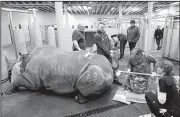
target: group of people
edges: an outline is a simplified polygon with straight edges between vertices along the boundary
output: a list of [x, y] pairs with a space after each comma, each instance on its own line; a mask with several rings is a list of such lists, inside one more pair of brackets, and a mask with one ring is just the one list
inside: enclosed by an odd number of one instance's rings
[[[127, 29], [127, 36], [123, 34], [117, 34], [111, 35], [111, 38], [117, 37], [120, 43], [120, 56], [119, 60], [122, 61], [124, 56], [124, 52], [126, 43], [129, 42], [130, 54], [131, 55], [128, 64], [128, 72], [131, 72], [148, 73], [153, 75], [151, 76], [134, 75], [130, 74], [126, 81], [124, 85], [125, 90], [133, 91], [139, 93], [145, 93], [145, 98], [148, 105], [148, 106], [153, 114], [157, 117], [179, 117], [180, 112], [179, 91], [173, 79], [173, 65], [170, 61], [164, 60], [159, 62], [158, 63], [154, 57], [148, 54], [143, 52], [143, 50], [139, 49], [135, 49], [136, 44], [139, 39], [140, 35], [139, 29], [135, 24], [135, 20], [131, 20], [130, 22], [131, 26]], [[108, 59], [111, 64], [113, 59], [112, 59], [114, 55], [113, 51], [113, 47], [109, 38], [105, 30], [104, 31], [105, 25], [104, 23], [99, 23], [98, 26], [96, 34], [94, 36], [94, 41], [97, 47], [97, 54], [100, 54], [104, 56]], [[77, 30], [74, 31], [72, 35], [73, 45], [73, 51], [85, 50], [86, 48], [86, 43], [84, 33], [84, 27], [82, 24], [78, 24]], [[147, 89], [148, 81], [149, 78], [153, 78], [156, 77], [155, 71], [156, 69], [157, 74], [162, 75], [162, 76], [159, 80], [159, 82], [156, 93]], [[159, 26], [158, 27], [158, 28], [155, 32], [155, 36], [158, 47], [158, 51], [160, 48], [160, 40], [162, 39], [163, 33]], [[117, 76], [113, 79], [117, 82], [115, 83], [121, 84], [118, 80]], [[133, 79], [135, 81], [132, 83]], [[114, 45], [117, 46], [117, 43]], [[153, 63], [152, 67], [151, 63]]]
[[[105, 24], [101, 22], [98, 25], [96, 34], [94, 36], [94, 41], [97, 47], [97, 53], [103, 55], [110, 61], [112, 61], [111, 59], [113, 56], [113, 45], [112, 45], [110, 40], [105, 30], [104, 31], [105, 25]], [[127, 29], [127, 36], [124, 34], [117, 34], [111, 35], [111, 38], [117, 37], [120, 42], [120, 58], [118, 58], [122, 61], [123, 59], [125, 46], [128, 40], [130, 51], [131, 51], [135, 48], [136, 44], [139, 39], [140, 35], [139, 29], [135, 24], [135, 20], [131, 20], [130, 22], [131, 26]], [[86, 43], [84, 33], [85, 28], [84, 27], [82, 24], [78, 24], [76, 31], [75, 29], [72, 35], [73, 47], [73, 51], [84, 50], [86, 49]], [[114, 45], [116, 46], [118, 42], [116, 41]]]

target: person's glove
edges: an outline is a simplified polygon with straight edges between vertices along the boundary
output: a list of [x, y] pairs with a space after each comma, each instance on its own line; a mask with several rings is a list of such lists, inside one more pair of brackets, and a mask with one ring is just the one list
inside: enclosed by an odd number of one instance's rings
[[114, 55], [112, 49], [110, 52], [110, 56], [113, 57]]
[[167, 110], [165, 109], [160, 108], [159, 112], [163, 114], [167, 112]]
[[131, 70], [130, 71], [130, 67], [127, 71], [128, 75], [129, 74]]
[[157, 74], [154, 72], [152, 72], [151, 77], [152, 80], [157, 80], [155, 78]]
[[119, 69], [116, 73], [116, 75], [118, 78], [121, 74], [120, 70]]

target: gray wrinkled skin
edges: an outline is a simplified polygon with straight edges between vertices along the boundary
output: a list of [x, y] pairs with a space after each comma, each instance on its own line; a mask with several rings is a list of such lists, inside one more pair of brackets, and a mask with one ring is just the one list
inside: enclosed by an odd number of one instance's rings
[[64, 94], [73, 92], [77, 90], [81, 91], [80, 92], [83, 96], [87, 96], [91, 94], [101, 94], [107, 89], [111, 88], [113, 81], [113, 71], [111, 65], [107, 59], [104, 56], [96, 54], [92, 54], [86, 58], [84, 58], [84, 56], [87, 52], [86, 51], [68, 52], [63, 52], [59, 49], [51, 46], [41, 46], [36, 48], [24, 59], [23, 65], [22, 63], [21, 65], [22, 73], [15, 78], [11, 85], [7, 88], [6, 93], [11, 93], [18, 87], [24, 87], [28, 89], [35, 90], [42, 88], [53, 91], [59, 94]]

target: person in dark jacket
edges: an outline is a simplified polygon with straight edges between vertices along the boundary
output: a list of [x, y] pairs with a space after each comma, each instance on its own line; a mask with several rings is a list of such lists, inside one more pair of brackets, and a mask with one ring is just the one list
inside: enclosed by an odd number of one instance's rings
[[[110, 40], [104, 29], [105, 25], [104, 23], [100, 22], [98, 25], [97, 31], [95, 35], [94, 36], [94, 41], [97, 47], [97, 54], [99, 54], [104, 56], [108, 59], [111, 64], [112, 64], [114, 55], [113, 52], [112, 48], [113, 50], [113, 48]], [[114, 74], [114, 82], [117, 84], [121, 85], [123, 83], [120, 83], [118, 79], [115, 75], [115, 71], [113, 68]]]
[[138, 40], [139, 40], [140, 34], [139, 28], [136, 26], [135, 25], [135, 20], [131, 20], [130, 22], [131, 26], [127, 29], [127, 39], [129, 44], [130, 52], [134, 49]]
[[155, 32], [154, 36], [156, 40], [157, 46], [158, 46], [157, 49], [158, 51], [160, 48], [160, 42], [163, 37], [163, 32], [160, 28], [160, 26], [158, 26]]
[[[180, 96], [174, 80], [173, 79], [173, 65], [170, 61], [164, 60], [160, 62], [159, 63], [157, 70], [157, 74], [162, 75], [162, 76], [159, 80], [159, 84], [158, 88], [157, 93], [149, 92], [145, 93], [145, 98], [148, 106], [152, 113], [157, 117], [179, 117], [180, 115], [180, 103], [179, 96]], [[156, 76], [156, 73], [153, 73], [152, 76], [152, 78]]]
[[110, 40], [104, 29], [105, 24], [103, 23], [99, 23], [98, 26], [97, 32], [94, 36], [94, 41], [97, 46], [97, 54], [100, 54], [105, 56], [110, 62], [110, 63], [112, 62], [113, 52], [112, 50], [113, 48]]
[[87, 49], [86, 48], [86, 43], [84, 33], [85, 28], [82, 24], [78, 24], [77, 29], [73, 31], [72, 37], [73, 45], [73, 51], [78, 51]]
[[127, 38], [126, 35], [122, 34], [113, 34], [115, 35], [111, 35], [111, 38], [117, 37], [120, 42], [120, 56], [119, 60], [122, 61], [123, 61], [124, 54], [125, 46], [127, 42]]

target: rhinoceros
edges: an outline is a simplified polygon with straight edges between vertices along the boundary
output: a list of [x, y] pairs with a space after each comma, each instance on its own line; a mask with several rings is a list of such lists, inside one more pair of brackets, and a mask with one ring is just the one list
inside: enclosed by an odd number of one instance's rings
[[[49, 90], [58, 94], [66, 94], [78, 91], [79, 93], [75, 98], [79, 103], [87, 102], [88, 96], [93, 95], [99, 95], [103, 93], [112, 87], [113, 81], [113, 70], [110, 63], [104, 56], [92, 53], [85, 57], [88, 51], [82, 50], [83, 51], [65, 52], [61, 51], [60, 49], [52, 46], [38, 46], [33, 51], [28, 54], [21, 54], [20, 52], [21, 57], [20, 62], [21, 62], [20, 67], [20, 71], [19, 73], [6, 90], [5, 94], [10, 94], [18, 90], [19, 87], [23, 87], [28, 89], [37, 91], [42, 88]], [[79, 97], [83, 97], [82, 99]]]

